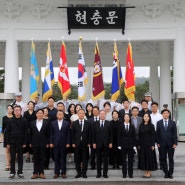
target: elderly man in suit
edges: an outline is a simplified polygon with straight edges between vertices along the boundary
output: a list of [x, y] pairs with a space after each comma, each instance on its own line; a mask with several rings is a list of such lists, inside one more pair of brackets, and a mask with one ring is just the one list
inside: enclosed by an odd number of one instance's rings
[[93, 137], [92, 135], [93, 148], [96, 149], [97, 159], [97, 174], [96, 178], [100, 178], [102, 176], [101, 172], [102, 158], [103, 156], [103, 176], [104, 178], [108, 178], [108, 174], [107, 176], [108, 170], [108, 156], [109, 148], [112, 148], [113, 137], [112, 134], [110, 123], [109, 121], [105, 120], [106, 114], [107, 113], [103, 110], [101, 110], [99, 114], [100, 119], [98, 120], [100, 121], [95, 122], [93, 126]]
[[[162, 160], [162, 164], [163, 170], [165, 174], [164, 178], [168, 178], [173, 179], [174, 164], [174, 160], [173, 158], [175, 149], [177, 145], [177, 132], [176, 123], [173, 121], [169, 119], [170, 111], [167, 109], [163, 109], [162, 112], [163, 119], [157, 122], [157, 144], [160, 149]], [[168, 154], [169, 164], [169, 168], [168, 170], [167, 160], [167, 156]]]
[[78, 115], [79, 119], [73, 122], [72, 127], [72, 147], [75, 148], [75, 157], [77, 176], [76, 174], [75, 178], [78, 178], [82, 176], [83, 178], [87, 178], [86, 172], [87, 172], [88, 161], [89, 155], [88, 157], [89, 152], [89, 148], [91, 143], [91, 129], [90, 122], [89, 122], [83, 118], [85, 118], [85, 113], [84, 109], [80, 109], [78, 112]]
[[45, 151], [46, 147], [49, 147], [49, 125], [46, 120], [43, 120], [43, 117], [44, 113], [43, 109], [39, 109], [36, 111], [36, 115], [37, 119], [31, 122], [30, 127], [30, 148], [31, 146], [33, 150], [34, 162], [34, 166], [33, 177], [32, 175], [31, 179], [41, 178], [44, 179], [46, 178], [44, 174], [44, 163]]
[[53, 148], [54, 154], [55, 166], [54, 170], [54, 174], [53, 178], [55, 179], [59, 177], [60, 173], [60, 169], [61, 171], [61, 177], [65, 179], [66, 177], [66, 148], [69, 148], [70, 146], [70, 129], [68, 121], [64, 120], [64, 112], [60, 110], [58, 110], [57, 113], [56, 118], [57, 116], [57, 120], [53, 121], [52, 121], [50, 129], [50, 148]]

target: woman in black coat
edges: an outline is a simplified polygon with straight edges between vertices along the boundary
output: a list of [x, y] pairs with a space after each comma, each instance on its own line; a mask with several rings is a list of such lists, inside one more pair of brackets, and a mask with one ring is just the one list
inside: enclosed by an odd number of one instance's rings
[[145, 171], [145, 173], [143, 177], [148, 178], [152, 177], [151, 176], [151, 172], [149, 171], [153, 171], [157, 170], [157, 162], [155, 148], [155, 130], [154, 126], [151, 122], [151, 118], [149, 114], [147, 113], [145, 113], [143, 117], [143, 123], [139, 126], [138, 143], [138, 148], [139, 152], [138, 159], [138, 168], [141, 170]]
[[117, 168], [118, 170], [119, 168], [120, 163], [121, 165], [121, 152], [118, 148], [118, 140], [117, 136], [118, 132], [121, 122], [119, 120], [119, 112], [115, 110], [112, 113], [112, 118], [113, 118], [110, 125], [111, 125], [111, 129], [113, 134], [113, 141], [112, 145], [113, 143], [112, 149], [110, 149], [110, 155], [109, 162], [112, 166], [113, 164], [113, 169]]
[[2, 118], [2, 132], [4, 139], [3, 147], [5, 148], [6, 165], [6, 166], [5, 170], [8, 171], [10, 170], [10, 150], [11, 149], [7, 148], [6, 137], [7, 139], [7, 127], [10, 120], [11, 119], [13, 118], [13, 107], [12, 105], [8, 105], [7, 108], [7, 115]]

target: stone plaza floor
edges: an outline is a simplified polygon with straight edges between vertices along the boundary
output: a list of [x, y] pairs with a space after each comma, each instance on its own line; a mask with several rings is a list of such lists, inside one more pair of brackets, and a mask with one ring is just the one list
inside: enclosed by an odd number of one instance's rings
[[88, 178], [86, 179], [81, 178], [75, 179], [76, 172], [74, 162], [67, 162], [67, 177], [66, 179], [62, 179], [61, 177], [57, 179], [53, 179], [54, 171], [54, 165], [52, 161], [50, 162], [50, 166], [49, 170], [45, 170], [46, 179], [42, 180], [43, 179], [38, 179], [32, 180], [31, 178], [33, 170], [33, 163], [25, 163], [26, 157], [24, 154], [24, 168], [23, 166], [24, 179], [19, 179], [16, 175], [15, 179], [11, 180], [8, 179], [9, 173], [10, 172], [5, 171], [6, 164], [5, 161], [4, 150], [3, 145], [4, 144], [0, 143], [1, 150], [0, 151], [0, 183], [17, 182], [29, 182], [29, 183], [33, 182], [37, 183], [44, 182], [52, 183], [59, 182], [94, 182], [118, 182], [125, 181], [129, 182], [129, 181], [133, 182], [146, 181], [166, 182], [170, 181], [177, 182], [184, 182], [185, 184], [185, 143], [183, 142], [179, 142], [175, 152], [174, 161], [175, 159], [174, 178], [172, 179], [164, 179], [164, 173], [160, 170], [159, 170], [152, 172], [152, 174], [151, 178], [142, 178], [143, 174], [143, 172], [137, 169], [137, 155], [135, 156], [136, 162], [134, 162], [134, 170], [133, 179], [128, 178], [124, 179], [122, 177], [122, 173], [121, 169], [119, 170], [113, 170], [111, 165], [109, 168], [108, 174], [109, 178], [108, 179], [102, 178], [104, 177], [97, 179], [96, 176], [96, 170], [91, 170], [89, 164], [89, 170], [88, 168], [87, 174]]

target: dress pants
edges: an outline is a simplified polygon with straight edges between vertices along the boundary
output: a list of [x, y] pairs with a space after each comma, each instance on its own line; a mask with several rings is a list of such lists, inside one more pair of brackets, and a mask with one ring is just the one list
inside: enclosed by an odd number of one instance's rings
[[100, 147], [102, 148], [98, 148], [96, 149], [97, 159], [97, 175], [101, 175], [102, 157], [103, 157], [103, 175], [107, 175], [108, 169], [108, 156], [109, 148], [107, 147]]
[[65, 145], [64, 147], [59, 146], [55, 146], [53, 152], [54, 150], [55, 167], [54, 172], [56, 175], [60, 175], [60, 169], [61, 171], [61, 175], [67, 174], [66, 173], [66, 149]]
[[45, 152], [45, 148], [47, 148], [42, 146], [40, 147], [33, 147], [34, 164], [34, 169], [33, 174], [37, 174], [40, 173], [38, 174], [44, 173], [44, 164]]
[[15, 164], [16, 152], [18, 155], [18, 169], [17, 174], [21, 174], [23, 173], [22, 169], [23, 171], [23, 145], [21, 144], [10, 144], [10, 152], [11, 162], [10, 160], [11, 169], [10, 173], [12, 174], [16, 174], [15, 168]]
[[[122, 148], [122, 171], [123, 175], [127, 175], [127, 168], [128, 170], [128, 175], [131, 176], [133, 175], [133, 159], [134, 155], [133, 150], [132, 148], [128, 149], [129, 148]], [[128, 169], [127, 166], [127, 155], [128, 157]]]
[[[88, 146], [83, 146], [81, 142], [80, 145], [75, 147], [75, 154], [76, 170], [78, 175], [86, 175], [88, 163], [88, 150], [89, 150]], [[82, 164], [82, 169], [81, 166], [81, 162]]]
[[96, 149], [94, 149], [91, 145], [91, 168], [95, 168], [96, 162], [95, 163], [96, 155]]
[[[162, 161], [162, 165], [164, 173], [167, 174], [169, 173], [171, 175], [173, 174], [174, 168], [174, 158], [173, 160], [174, 154], [174, 148], [171, 147], [173, 146], [164, 145], [166, 146], [160, 146]], [[168, 155], [169, 164], [169, 168], [168, 170], [167, 160], [167, 156]]]

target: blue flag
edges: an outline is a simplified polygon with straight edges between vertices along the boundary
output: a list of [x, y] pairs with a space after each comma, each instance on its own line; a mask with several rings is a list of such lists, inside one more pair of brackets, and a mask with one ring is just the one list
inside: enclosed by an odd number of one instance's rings
[[46, 57], [46, 62], [45, 75], [44, 80], [43, 95], [43, 102], [46, 102], [50, 96], [54, 95], [53, 94], [52, 86], [53, 86], [55, 82], [54, 79], [54, 74], [53, 65], [51, 52], [50, 43], [49, 41], [48, 45], [48, 49], [46, 53], [47, 59]]
[[30, 98], [31, 100], [35, 100], [35, 99], [38, 95], [38, 87], [39, 75], [37, 63], [35, 52], [35, 45], [32, 40], [31, 50], [30, 59], [31, 66], [30, 75]]
[[113, 57], [114, 61], [113, 62], [112, 77], [112, 82], [111, 95], [112, 93], [111, 99], [112, 101], [116, 101], [120, 94], [120, 89], [123, 82], [123, 78], [121, 69], [120, 64], [118, 57], [118, 52], [116, 42], [114, 42], [114, 46]]

